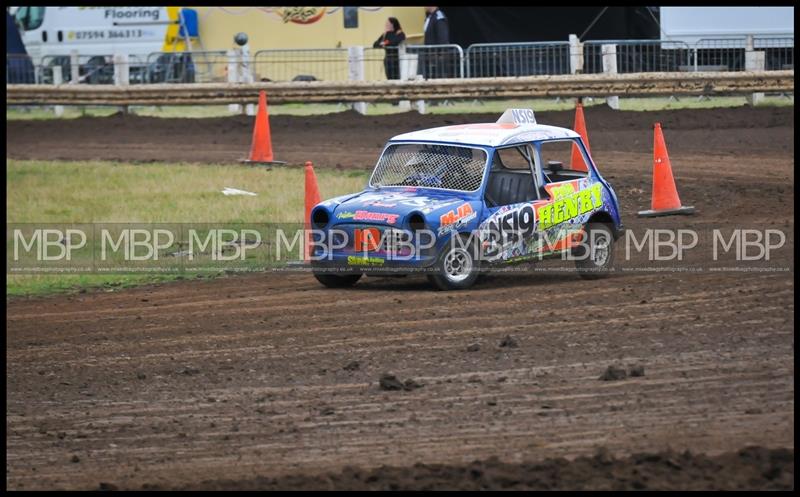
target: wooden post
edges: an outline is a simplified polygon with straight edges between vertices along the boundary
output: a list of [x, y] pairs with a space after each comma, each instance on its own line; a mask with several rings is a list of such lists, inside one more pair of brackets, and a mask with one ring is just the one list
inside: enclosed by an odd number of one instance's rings
[[[238, 82], [238, 69], [236, 51], [232, 50], [228, 50], [226, 54], [228, 59], [227, 70], [227, 79], [228, 83], [234, 83]], [[239, 114], [242, 110], [241, 105], [237, 104], [229, 104], [228, 107], [229, 112], [233, 114]]]
[[[63, 69], [61, 65], [54, 65], [53, 68], [53, 84], [57, 86], [63, 84]], [[54, 112], [56, 117], [62, 117], [64, 110], [64, 105], [54, 105]]]
[[[114, 82], [115, 86], [129, 86], [129, 77], [130, 73], [129, 58], [127, 54], [116, 54], [113, 56], [114, 78]], [[120, 106], [119, 109], [124, 114], [128, 114], [129, 109], [128, 106]]]
[[[71, 50], [70, 53], [70, 84], [79, 84], [80, 74], [79, 56], [77, 50]], [[81, 115], [85, 115], [85, 106], [78, 106]]]
[[79, 84], [80, 75], [79, 68], [80, 70], [79, 56], [77, 50], [72, 50], [70, 53], [70, 70], [71, 84]]
[[[612, 44], [605, 44], [601, 46], [602, 55], [603, 73], [606, 74], [617, 74], [617, 61], [616, 57], [617, 51], [617, 46]], [[619, 110], [619, 96], [609, 96], [605, 98], [607, 103], [613, 110]]]
[[[364, 55], [364, 50], [363, 46], [354, 46], [348, 48], [348, 53], [349, 81], [365, 81]], [[353, 109], [360, 114], [365, 115], [367, 110], [367, 106], [366, 102], [356, 102], [351, 105]]]
[[[412, 55], [406, 52], [406, 43], [401, 43], [398, 48], [399, 71], [400, 80], [405, 81], [412, 79], [411, 64], [411, 59]], [[398, 104], [399, 109], [407, 111], [411, 109], [411, 104], [409, 100], [401, 100]], [[416, 64], [414, 64], [414, 74], [416, 71]]]
[[[419, 114], [426, 114], [426, 100], [415, 100], [413, 103], [414, 107]], [[425, 81], [424, 76], [418, 74], [416, 77], [416, 81]]]
[[[760, 72], [765, 70], [765, 51], [755, 51], [753, 36], [749, 35], [746, 39], [745, 58], [745, 70], [748, 71]], [[761, 92], [751, 94], [746, 97], [748, 104], [752, 106], [758, 105], [764, 98], [765, 94]]]
[[[241, 47], [240, 51], [239, 78], [239, 82], [244, 83], [253, 83], [254, 81], [252, 70], [250, 66], [250, 53], [249, 44], [246, 44]], [[251, 103], [245, 104], [245, 114], [249, 116], [256, 116], [256, 105]]]
[[576, 35], [570, 33], [569, 37], [570, 53], [570, 74], [576, 74], [583, 73], [584, 58], [583, 47], [583, 43], [581, 43]]

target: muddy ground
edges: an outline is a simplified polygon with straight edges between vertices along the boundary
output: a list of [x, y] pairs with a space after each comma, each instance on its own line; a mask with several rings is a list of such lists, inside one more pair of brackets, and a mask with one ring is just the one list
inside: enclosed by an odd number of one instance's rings
[[[176, 488], [180, 490], [270, 490], [292, 489], [298, 490], [573, 490], [745, 490], [754, 488], [781, 490], [793, 488], [793, 451], [788, 449], [767, 449], [756, 447], [748, 447], [734, 453], [728, 453], [713, 457], [670, 451], [654, 454], [638, 454], [617, 460], [601, 449], [592, 457], [581, 456], [573, 460], [560, 458], [531, 463], [507, 463], [495, 458], [459, 466], [417, 464], [410, 468], [384, 467], [368, 471], [347, 467], [343, 471], [308, 477], [297, 475], [273, 478], [259, 477], [252, 480], [234, 480], [204, 481]], [[146, 486], [151, 490], [170, 489], [170, 487]]]
[[[246, 157], [250, 149], [254, 118], [245, 116], [203, 119], [168, 119], [118, 115], [111, 117], [90, 117], [67, 120], [7, 121], [7, 157], [17, 159], [154, 161], [173, 162], [235, 162]], [[671, 110], [656, 112], [617, 112], [605, 106], [586, 107], [585, 114], [590, 142], [595, 158], [602, 161], [606, 152], [615, 152], [652, 154], [653, 122], [661, 122], [671, 152], [682, 154], [708, 154], [732, 157], [743, 151], [754, 156], [763, 153], [793, 155], [793, 107], [725, 108], [702, 111]], [[430, 127], [473, 122], [495, 122], [499, 116], [495, 114], [441, 115], [420, 115], [414, 112], [381, 116], [363, 116], [351, 111], [321, 116], [270, 116], [271, 136], [275, 159], [301, 165], [310, 160], [320, 167], [373, 167], [386, 140], [397, 134]], [[542, 123], [572, 128], [574, 111], [536, 113], [537, 120]], [[653, 164], [644, 163], [644, 171]]]
[[[593, 155], [620, 195], [625, 225], [635, 230], [647, 227], [772, 227], [789, 233], [786, 247], [774, 253], [769, 265], [789, 271], [624, 272], [599, 281], [582, 281], [572, 274], [498, 274], [466, 292], [432, 292], [423, 278], [366, 278], [350, 290], [326, 290], [307, 274], [264, 274], [172, 283], [119, 291], [7, 301], [7, 486], [14, 489], [185, 488], [793, 488], [794, 412], [793, 108], [623, 113], [592, 107], [586, 112]], [[241, 118], [180, 122], [142, 118], [116, 117], [70, 121], [7, 122], [8, 158], [157, 160], [169, 148], [169, 160], [236, 160], [248, 148], [250, 120]], [[314, 118], [275, 117], [271, 120], [276, 157], [291, 161], [314, 160], [323, 166], [370, 167], [387, 136], [416, 127], [497, 119], [493, 116], [417, 116], [361, 117], [348, 114]], [[634, 212], [649, 206], [652, 123], [662, 121], [682, 201], [698, 208], [697, 216], [639, 220]], [[378, 380], [388, 372], [410, 388], [384, 391]], [[540, 122], [569, 126], [572, 113], [541, 114]], [[697, 266], [712, 266], [711, 250], [700, 250], [689, 261]], [[610, 365], [626, 370], [624, 379], [599, 380]], [[187, 145], [167, 148], [167, 137]]]

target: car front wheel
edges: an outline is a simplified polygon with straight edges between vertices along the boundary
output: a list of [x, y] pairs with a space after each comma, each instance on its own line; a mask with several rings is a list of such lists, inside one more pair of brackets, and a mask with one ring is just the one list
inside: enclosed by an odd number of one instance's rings
[[479, 275], [479, 261], [473, 244], [469, 244], [466, 237], [462, 235], [457, 239], [447, 243], [440, 255], [434, 268], [434, 273], [428, 275], [429, 281], [441, 290], [455, 290], [468, 288], [474, 284]]

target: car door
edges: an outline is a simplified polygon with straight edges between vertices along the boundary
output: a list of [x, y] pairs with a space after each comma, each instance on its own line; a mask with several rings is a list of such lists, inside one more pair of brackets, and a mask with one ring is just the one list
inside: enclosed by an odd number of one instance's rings
[[592, 213], [603, 205], [601, 186], [589, 173], [578, 168], [573, 162], [583, 159], [584, 163], [590, 163], [586, 152], [574, 138], [561, 138], [563, 139], [544, 140], [534, 144], [535, 173], [542, 186], [540, 190], [542, 197], [536, 209], [537, 235], [540, 245], [538, 252], [542, 255], [559, 253], [570, 248], [574, 242], [578, 240], [584, 224]]
[[513, 146], [495, 149], [493, 156], [484, 191], [484, 202], [488, 213], [480, 229], [484, 260], [491, 262], [496, 261], [507, 261], [523, 257], [527, 254], [528, 245], [535, 232], [535, 203], [540, 200], [541, 194], [534, 167], [534, 151], [530, 144], [518, 144]]

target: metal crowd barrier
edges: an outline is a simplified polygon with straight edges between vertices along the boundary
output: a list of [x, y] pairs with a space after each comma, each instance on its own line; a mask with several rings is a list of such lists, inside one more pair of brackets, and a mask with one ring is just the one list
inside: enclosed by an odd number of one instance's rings
[[[38, 81], [43, 84], [54, 84], [56, 77], [54, 73], [56, 67], [61, 67], [61, 79], [63, 83], [72, 83], [74, 77], [79, 84], [114, 84], [114, 66], [113, 55], [83, 55], [59, 55], [43, 57], [37, 71]], [[144, 83], [147, 55], [142, 55], [128, 55], [129, 77], [129, 83]]]
[[685, 70], [691, 70], [692, 64], [692, 51], [689, 45], [683, 42], [677, 41], [647, 40], [593, 40], [583, 42], [584, 50], [584, 73], [604, 73], [603, 55], [602, 50], [603, 45], [615, 45], [616, 61], [616, 73], [625, 73], [669, 72]]
[[[56, 66], [60, 66], [62, 71], [62, 79], [64, 83], [72, 82], [74, 76], [79, 83], [92, 84], [113, 84], [114, 69], [111, 55], [91, 55], [81, 54], [76, 57], [68, 55], [46, 56], [41, 59], [39, 78], [41, 84], [54, 84], [55, 77], [53, 73]], [[77, 61], [77, 68], [73, 69], [72, 64]]]
[[256, 81], [347, 81], [349, 76], [348, 53], [348, 48], [333, 48], [329, 49], [275, 49], [261, 50], [255, 53], [252, 64]]
[[405, 48], [407, 54], [418, 56], [418, 61], [417, 66], [418, 70], [417, 74], [426, 79], [455, 78], [465, 78], [464, 65], [464, 55], [463, 50], [459, 45], [453, 44], [445, 45], [407, 45]]
[[570, 46], [568, 42], [533, 42], [529, 43], [483, 43], [470, 45], [466, 50], [465, 63], [465, 69], [466, 77], [495, 77], [541, 75], [570, 74]]
[[[596, 73], [706, 72], [710, 71], [793, 70], [794, 37], [742, 37], [738, 38], [701, 39], [693, 47], [681, 41], [645, 40], [592, 40], [583, 42], [581, 51], [570, 54], [570, 42], [484, 43], [471, 45], [464, 51], [459, 45], [405, 45], [399, 48], [272, 49], [259, 51], [246, 61], [225, 51], [159, 52], [138, 56], [129, 56], [125, 76], [116, 76], [130, 84], [244, 82], [330, 81], [335, 82], [358, 80], [369, 81], [422, 77], [426, 79], [455, 78], [479, 78], [569, 74], [573, 72]], [[7, 54], [7, 84], [54, 84], [54, 67], [61, 66], [61, 81], [66, 84], [74, 79], [83, 84], [113, 84], [115, 80], [114, 57], [109, 55], [65, 55], [44, 57], [38, 65], [28, 56]], [[247, 77], [237, 79], [230, 76], [231, 70]]]
[[754, 37], [750, 39], [751, 45], [748, 46], [748, 37], [735, 38], [701, 39], [695, 45], [695, 71], [711, 70], [730, 71], [742, 71], [747, 70], [747, 57], [748, 49], [754, 52], [763, 52], [764, 56], [763, 64], [757, 60], [757, 69], [769, 71], [776, 70], [793, 70], [794, 37]]
[[364, 67], [364, 75], [366, 81], [379, 81], [393, 79], [400, 79], [400, 72], [399, 47], [373, 48], [365, 48], [363, 57]]
[[793, 63], [794, 41], [794, 37], [782, 37], [778, 38], [754, 38], [754, 50], [761, 50], [765, 52], [765, 70], [793, 70]]
[[[335, 48], [333, 49], [277, 49], [263, 50], [256, 52], [253, 63], [256, 81], [345, 81], [355, 79], [351, 73], [352, 54], [348, 48]], [[427, 79], [448, 78], [464, 78], [463, 51], [459, 45], [405, 45], [405, 53], [418, 56], [418, 73]], [[399, 79], [400, 50], [396, 48], [381, 49], [364, 48], [355, 63], [363, 63], [363, 76], [365, 80], [375, 81], [389, 79]]]
[[190, 52], [155, 52], [148, 55], [144, 75], [140, 83], [148, 84], [167, 83], [204, 83], [227, 82], [228, 57], [225, 51], [192, 51]]
[[40, 69], [35, 66], [30, 56], [22, 54], [6, 54], [6, 76], [7, 84], [38, 84]]
[[694, 71], [745, 71], [745, 63], [746, 38], [709, 38], [705, 39], [700, 39], [695, 45], [695, 54]]

